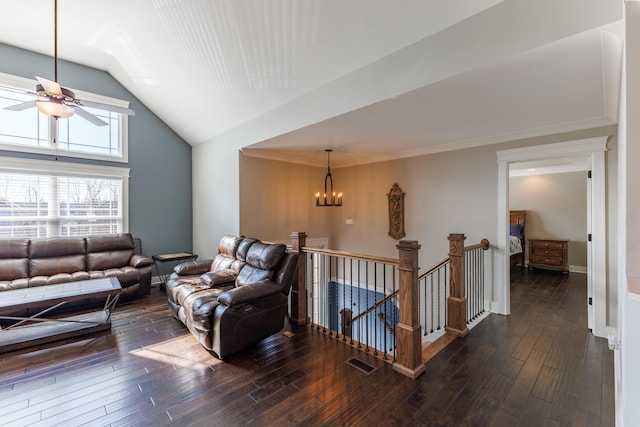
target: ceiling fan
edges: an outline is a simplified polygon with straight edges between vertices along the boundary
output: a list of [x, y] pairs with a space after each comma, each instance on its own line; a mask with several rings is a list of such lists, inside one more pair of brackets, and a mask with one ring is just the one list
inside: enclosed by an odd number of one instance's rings
[[[71, 90], [61, 87], [58, 83], [57, 30], [57, 0], [54, 0], [54, 81], [36, 76], [38, 83], [35, 92], [29, 91], [22, 91], [20, 92], [33, 95], [38, 99], [10, 106], [4, 109], [18, 112], [30, 108], [35, 107], [43, 114], [56, 118], [67, 118], [72, 116], [76, 113], [81, 117], [98, 126], [106, 126], [106, 122], [81, 107], [94, 108], [127, 115], [136, 115], [132, 109], [96, 102], [77, 99]], [[6, 88], [14, 91], [14, 88]]]

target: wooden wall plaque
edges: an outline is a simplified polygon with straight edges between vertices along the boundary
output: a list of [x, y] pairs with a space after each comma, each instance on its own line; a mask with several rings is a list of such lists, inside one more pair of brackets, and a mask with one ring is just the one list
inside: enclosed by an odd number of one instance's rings
[[389, 230], [388, 235], [397, 240], [405, 236], [404, 219], [404, 198], [405, 194], [398, 185], [397, 183], [394, 183], [391, 189], [387, 195], [388, 196], [389, 212]]

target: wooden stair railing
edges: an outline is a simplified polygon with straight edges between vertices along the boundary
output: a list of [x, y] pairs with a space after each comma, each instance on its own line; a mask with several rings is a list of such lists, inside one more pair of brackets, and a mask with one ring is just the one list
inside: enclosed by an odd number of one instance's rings
[[[400, 291], [396, 289], [396, 291], [388, 295], [363, 311], [351, 319], [352, 323], [360, 319], [384, 304], [398, 295]], [[422, 280], [422, 279], [440, 268], [448, 262], [450, 261], [448, 257], [437, 264], [421, 275], [419, 276], [418, 281]]]
[[[424, 364], [422, 358], [422, 329], [419, 318], [419, 280], [440, 269], [448, 263], [450, 271], [449, 284], [449, 296], [447, 300], [447, 317], [445, 330], [457, 336], [464, 336], [469, 332], [466, 323], [466, 306], [464, 274], [464, 255], [466, 251], [480, 248], [487, 250], [490, 243], [485, 239], [478, 245], [464, 247], [465, 234], [450, 234], [448, 238], [450, 242], [449, 257], [441, 261], [418, 277], [418, 256], [421, 245], [416, 241], [400, 240], [397, 246], [399, 253], [399, 260], [388, 259], [345, 252], [309, 248], [305, 247], [306, 234], [302, 232], [291, 233], [293, 250], [299, 253], [298, 276], [291, 293], [291, 321], [299, 325], [309, 323], [310, 318], [307, 312], [307, 295], [306, 282], [307, 254], [315, 253], [359, 260], [387, 263], [397, 265], [399, 288], [354, 317], [351, 310], [347, 308], [343, 309], [340, 314], [343, 327], [343, 342], [345, 337], [351, 337], [350, 345], [354, 343], [352, 336], [354, 322], [360, 320], [392, 299], [397, 297], [399, 310], [399, 318], [394, 330], [396, 355], [393, 369], [415, 379], [424, 372]], [[378, 316], [388, 330], [392, 330], [393, 326], [387, 322], [386, 315]]]

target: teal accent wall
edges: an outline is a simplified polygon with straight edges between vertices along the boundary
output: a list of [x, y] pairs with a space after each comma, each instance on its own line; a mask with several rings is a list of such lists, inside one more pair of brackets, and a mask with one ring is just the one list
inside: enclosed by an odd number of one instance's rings
[[[86, 163], [130, 168], [129, 189], [129, 230], [133, 235], [142, 239], [143, 252], [149, 256], [160, 253], [192, 250], [192, 167], [191, 146], [187, 143], [121, 85], [107, 72], [59, 60], [58, 69], [59, 82], [63, 86], [129, 101], [136, 115], [129, 118], [128, 163], [84, 160], [60, 156], [61, 162]], [[38, 75], [47, 78], [53, 78], [53, 58], [0, 43], [0, 72], [33, 79]], [[0, 151], [0, 156], [52, 160], [50, 156], [4, 151]]]

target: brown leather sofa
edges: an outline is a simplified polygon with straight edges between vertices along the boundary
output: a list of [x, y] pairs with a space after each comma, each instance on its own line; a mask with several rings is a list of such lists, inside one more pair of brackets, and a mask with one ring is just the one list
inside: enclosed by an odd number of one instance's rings
[[297, 269], [297, 254], [287, 252], [285, 244], [266, 244], [256, 239], [230, 236], [224, 236], [219, 243], [217, 256], [212, 260], [189, 261], [176, 266], [168, 281], [166, 288], [168, 304], [173, 315], [183, 323], [205, 348], [212, 351], [220, 358], [233, 354], [281, 330], [288, 311], [288, 297]]
[[128, 233], [83, 237], [36, 239], [17, 238], [7, 239], [0, 239], [0, 298], [2, 298], [2, 291], [15, 289], [106, 277], [117, 277], [122, 287], [121, 297], [131, 297], [141, 295], [149, 295], [150, 291], [153, 260], [141, 254], [141, 241]]

